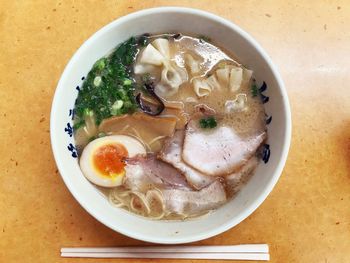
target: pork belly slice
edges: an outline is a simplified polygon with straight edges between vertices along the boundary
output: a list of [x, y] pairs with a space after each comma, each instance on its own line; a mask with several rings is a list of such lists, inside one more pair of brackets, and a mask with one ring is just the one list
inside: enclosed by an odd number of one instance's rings
[[182, 157], [182, 152], [184, 137], [184, 130], [177, 130], [172, 137], [167, 140], [161, 151], [158, 155], [158, 158], [170, 164], [179, 170], [186, 177], [187, 181], [193, 188], [197, 189], [201, 189], [205, 187], [215, 181], [215, 178], [201, 173], [183, 162]]
[[132, 158], [127, 159], [127, 164], [125, 167], [126, 172], [124, 180], [124, 186], [129, 189], [139, 191], [144, 193], [148, 190], [157, 187], [161, 189], [166, 188], [191, 189], [183, 175], [179, 171], [169, 164], [157, 159], [154, 155], [149, 155], [145, 156], [139, 156]]
[[223, 126], [207, 130], [200, 128], [198, 123], [199, 123], [197, 118], [192, 120], [187, 124], [185, 135], [182, 156], [183, 161], [197, 170], [207, 175], [214, 176], [223, 176], [231, 174], [236, 171], [250, 159], [265, 139], [266, 137], [266, 132], [263, 132], [255, 136], [244, 138], [240, 136], [231, 128]]
[[216, 208], [226, 202], [226, 193], [222, 184], [217, 180], [205, 188], [204, 188], [199, 191], [192, 191], [177, 189], [167, 189], [162, 191], [163, 196], [165, 203], [166, 210], [172, 212], [180, 214], [190, 214], [199, 213], [211, 210]]
[[225, 177], [226, 181], [226, 186], [229, 190], [229, 192], [234, 194], [235, 193], [241, 189], [241, 188], [246, 182], [252, 174], [256, 168], [258, 166], [259, 162], [258, 158], [256, 156], [252, 156], [237, 172], [235, 172], [232, 174]]

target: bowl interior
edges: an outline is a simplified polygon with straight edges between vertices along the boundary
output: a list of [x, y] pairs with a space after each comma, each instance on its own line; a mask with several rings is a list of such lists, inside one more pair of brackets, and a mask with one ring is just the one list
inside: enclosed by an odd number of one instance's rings
[[[250, 214], [262, 203], [278, 180], [285, 162], [289, 146], [290, 136], [290, 113], [288, 101], [281, 79], [263, 50], [252, 38], [236, 26], [223, 19], [208, 13], [196, 10], [183, 8], [156, 8], [135, 13], [119, 19], [106, 26], [96, 33], [80, 47], [68, 64], [58, 84], [52, 107], [51, 118], [51, 139], [55, 159], [61, 175], [72, 194], [85, 209], [98, 220], [109, 227], [121, 233], [137, 239], [158, 243], [184, 243], [200, 240], [220, 233], [239, 223]], [[132, 36], [146, 33], [177, 32], [192, 35], [205, 35], [211, 38], [215, 43], [236, 55], [238, 61], [254, 71], [258, 83], [267, 82], [268, 88], [265, 94], [271, 98], [265, 106], [266, 112], [274, 118], [268, 128], [269, 143], [271, 150], [271, 157], [267, 164], [260, 164], [255, 174], [235, 198], [213, 213], [206, 217], [182, 222], [176, 221], [154, 221], [139, 217], [110, 205], [105, 197], [91, 184], [87, 181], [81, 172], [75, 155], [74, 140], [70, 133], [69, 125], [73, 126], [71, 112], [78, 93], [76, 87], [81, 85], [83, 77], [88, 73], [95, 61], [109, 52], [118, 44]]]

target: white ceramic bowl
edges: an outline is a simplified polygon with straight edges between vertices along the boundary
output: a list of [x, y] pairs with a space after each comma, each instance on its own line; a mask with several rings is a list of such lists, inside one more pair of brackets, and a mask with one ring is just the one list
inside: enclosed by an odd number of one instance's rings
[[[170, 244], [183, 243], [201, 240], [221, 233], [238, 224], [252, 213], [264, 200], [272, 190], [282, 171], [287, 157], [291, 135], [291, 117], [289, 104], [286, 92], [281, 78], [272, 62], [265, 52], [253, 38], [233, 23], [215, 15], [194, 9], [172, 7], [170, 8], [157, 8], [140, 11], [118, 19], [104, 27], [88, 39], [77, 51], [67, 65], [58, 84], [53, 101], [51, 113], [51, 140], [54, 156], [61, 175], [69, 190], [80, 204], [93, 216], [99, 221], [114, 230], [131, 237], [141, 240], [158, 243]], [[268, 86], [268, 90], [264, 93], [270, 97], [269, 103], [265, 104], [266, 112], [273, 117], [272, 122], [268, 127], [268, 132], [271, 155], [269, 162], [265, 164], [261, 162], [255, 174], [235, 198], [213, 213], [206, 217], [182, 222], [176, 221], [152, 221], [111, 206], [98, 190], [84, 177], [79, 167], [77, 158], [71, 157], [75, 155], [74, 144], [74, 139], [70, 134], [70, 128], [72, 121], [70, 114], [78, 93], [76, 87], [81, 85], [83, 76], [87, 74], [96, 60], [105, 55], [120, 43], [132, 36], [147, 33], [171, 32], [179, 32], [192, 35], [205, 35], [211, 38], [214, 42], [235, 54], [240, 62], [255, 71], [255, 77], [260, 84], [264, 80]]]

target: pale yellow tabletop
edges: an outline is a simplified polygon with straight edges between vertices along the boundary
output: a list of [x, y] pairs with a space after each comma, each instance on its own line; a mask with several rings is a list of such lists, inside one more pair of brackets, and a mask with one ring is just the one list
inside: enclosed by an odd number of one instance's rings
[[[57, 82], [67, 62], [79, 46], [93, 33], [106, 24], [119, 17], [140, 9], [165, 5], [188, 6], [210, 11], [232, 21], [247, 31], [260, 42], [270, 55], [281, 71], [291, 103], [293, 122], [293, 133], [291, 149], [285, 169], [276, 187], [260, 208], [238, 226], [220, 235], [195, 244], [220, 245], [247, 243], [266, 243], [270, 245], [272, 262], [324, 262], [341, 263], [350, 262], [350, 1], [209, 1], [134, 1], [130, 0], [102, 1], [23, 1], [2, 1], [0, 3], [0, 196], [0, 262], [150, 262], [150, 260], [121, 260], [61, 259], [58, 252], [62, 246], [107, 246], [140, 245], [145, 243], [123, 236], [109, 229], [90, 216], [72, 197], [59, 175], [51, 152], [49, 136], [50, 106]], [[179, 262], [176, 260], [160, 260], [155, 262]]]

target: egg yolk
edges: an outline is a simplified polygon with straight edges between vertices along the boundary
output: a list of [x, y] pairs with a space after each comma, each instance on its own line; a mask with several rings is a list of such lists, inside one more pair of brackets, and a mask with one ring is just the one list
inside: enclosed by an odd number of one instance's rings
[[101, 174], [108, 177], [114, 177], [125, 174], [124, 166], [125, 167], [124, 159], [128, 156], [128, 151], [123, 145], [119, 144], [110, 144], [108, 145], [104, 145], [98, 148], [94, 153], [93, 158], [93, 162], [95, 167], [99, 172]]

